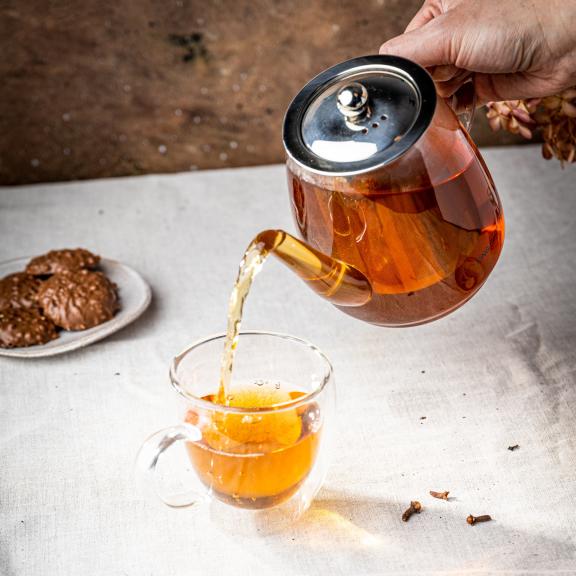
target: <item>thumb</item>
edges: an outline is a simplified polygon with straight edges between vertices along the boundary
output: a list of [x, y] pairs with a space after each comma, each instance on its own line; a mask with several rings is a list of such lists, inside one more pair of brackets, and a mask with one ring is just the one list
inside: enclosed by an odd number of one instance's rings
[[426, 68], [440, 65], [455, 64], [453, 55], [455, 51], [452, 49], [451, 42], [453, 35], [446, 23], [446, 15], [441, 15], [431, 20], [420, 28], [407, 32], [384, 43], [380, 48], [379, 53], [403, 57], [414, 61]]
[[405, 33], [420, 28], [433, 19], [441, 15], [442, 13], [441, 9], [439, 9], [435, 3], [431, 2], [425, 2], [409, 23], [405, 30]]

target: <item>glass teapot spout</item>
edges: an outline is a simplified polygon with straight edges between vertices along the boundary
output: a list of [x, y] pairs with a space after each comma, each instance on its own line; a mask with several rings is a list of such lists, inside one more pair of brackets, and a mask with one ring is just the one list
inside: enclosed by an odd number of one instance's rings
[[317, 294], [333, 304], [340, 306], [361, 306], [367, 303], [372, 297], [372, 289], [369, 281], [359, 270], [350, 265], [326, 255], [282, 230], [264, 230], [254, 239], [253, 244], [257, 244], [262, 253], [273, 255], [295, 273]]

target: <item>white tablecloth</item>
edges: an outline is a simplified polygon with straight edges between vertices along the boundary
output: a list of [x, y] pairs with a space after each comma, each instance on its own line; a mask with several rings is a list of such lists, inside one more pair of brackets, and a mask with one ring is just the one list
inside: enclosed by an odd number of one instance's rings
[[[83, 246], [133, 266], [150, 282], [154, 293], [153, 307], [138, 322], [104, 341], [65, 356], [41, 360], [0, 359], [0, 575], [83, 575], [343, 575], [431, 573], [576, 573], [576, 203], [575, 170], [540, 159], [537, 148], [484, 150], [504, 205], [508, 228], [504, 251], [497, 268], [479, 294], [461, 310], [438, 322], [411, 329], [383, 329], [354, 321], [318, 298], [275, 261], [268, 264], [257, 281], [246, 311], [244, 327], [292, 333], [315, 342], [334, 361], [340, 416], [338, 447], [324, 488], [308, 514], [289, 531], [255, 538], [223, 531], [194, 509], [174, 510], [145, 500], [135, 491], [129, 471], [140, 442], [150, 433], [175, 420], [167, 372], [171, 357], [192, 341], [224, 329], [227, 299], [243, 248], [258, 230], [277, 226], [293, 230], [282, 166], [0, 189], [0, 260], [40, 253], [53, 247]], [[421, 500], [425, 510], [405, 525], [400, 516], [411, 499]], [[492, 514], [494, 522], [470, 527], [465, 519], [468, 514]], [[431, 499], [428, 490], [451, 490], [450, 502]]]

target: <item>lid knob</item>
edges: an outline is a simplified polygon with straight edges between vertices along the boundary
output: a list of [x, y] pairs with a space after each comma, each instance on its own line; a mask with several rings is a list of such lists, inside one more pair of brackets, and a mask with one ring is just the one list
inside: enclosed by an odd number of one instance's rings
[[368, 93], [364, 85], [358, 82], [354, 82], [344, 86], [338, 91], [337, 98], [337, 104], [339, 111], [349, 119], [356, 119], [364, 115], [367, 111]]

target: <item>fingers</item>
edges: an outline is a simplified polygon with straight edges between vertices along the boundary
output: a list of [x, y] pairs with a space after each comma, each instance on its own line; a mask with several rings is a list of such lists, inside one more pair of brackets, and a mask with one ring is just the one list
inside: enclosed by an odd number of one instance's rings
[[380, 48], [380, 54], [389, 54], [404, 57], [414, 61], [425, 67], [453, 64], [452, 54], [455, 53], [451, 44], [453, 37], [453, 33], [445, 24], [446, 15], [441, 15], [429, 21], [421, 27], [396, 37], [383, 44]]
[[436, 87], [439, 95], [445, 98], [451, 97], [454, 93], [458, 91], [463, 84], [472, 76], [471, 72], [467, 70], [455, 68], [453, 76], [445, 81], [436, 81]]
[[429, 70], [434, 80], [439, 83], [442, 82], [447, 82], [452, 80], [460, 74], [463, 71], [457, 67], [453, 65], [439, 65], [441, 66], [436, 66], [432, 69]]
[[491, 101], [497, 101], [546, 96], [547, 90], [539, 90], [540, 86], [533, 86], [522, 74], [516, 73], [510, 74], [476, 74], [475, 79], [475, 87], [478, 101], [478, 105], [483, 105]]

